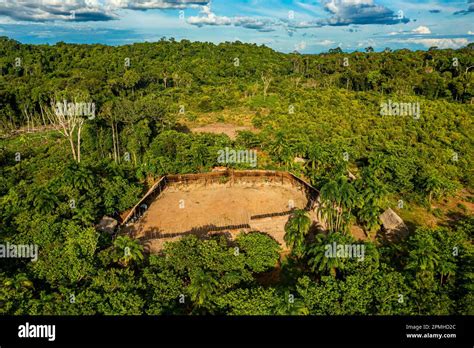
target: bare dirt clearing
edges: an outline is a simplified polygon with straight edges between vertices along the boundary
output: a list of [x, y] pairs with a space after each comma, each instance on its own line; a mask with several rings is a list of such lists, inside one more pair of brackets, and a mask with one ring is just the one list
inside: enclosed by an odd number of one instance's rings
[[[173, 184], [166, 187], [163, 191], [150, 205], [145, 213], [137, 222], [126, 227], [126, 232], [130, 233], [136, 238], [142, 239], [152, 252], [161, 249], [164, 242], [174, 240], [186, 234], [228, 233], [232, 239], [241, 231], [247, 231], [256, 230], [267, 233], [284, 246], [284, 226], [288, 220], [290, 207], [305, 208], [308, 204], [308, 198], [304, 190], [287, 183], [241, 181], [243, 182], [216, 184]], [[315, 222], [317, 218], [315, 213], [310, 212], [312, 218]]]
[[192, 128], [191, 127], [191, 131], [195, 133], [206, 133], [221, 134], [225, 134], [234, 141], [237, 136], [237, 132], [246, 130], [251, 131], [256, 131], [253, 128], [245, 126], [237, 126], [232, 124], [220, 123], [213, 123], [215, 124], [210, 124], [203, 126]]

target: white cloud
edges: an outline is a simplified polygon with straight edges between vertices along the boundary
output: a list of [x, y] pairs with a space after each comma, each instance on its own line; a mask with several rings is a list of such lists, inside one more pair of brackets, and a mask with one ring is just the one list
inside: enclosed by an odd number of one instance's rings
[[140, 10], [155, 9], [179, 9], [207, 4], [210, 0], [0, 0], [0, 15], [6, 16], [15, 20], [26, 21], [42, 22], [58, 20], [69, 21], [105, 21], [118, 19], [117, 10], [122, 9]]
[[200, 13], [203, 15], [199, 16], [192, 16], [187, 19], [187, 23], [198, 26], [209, 25], [228, 25], [232, 24], [232, 20], [228, 17], [224, 16], [218, 16], [214, 14], [211, 10], [210, 5], [202, 6]]
[[326, 25], [333, 25], [337, 26], [341, 25], [360, 24], [387, 24], [389, 25], [409, 22], [409, 20], [403, 16], [400, 17], [391, 10], [384, 6], [376, 4], [373, 0], [322, 0], [325, 9], [334, 16], [324, 21]]
[[[282, 17], [268, 17], [268, 13], [265, 18], [253, 17], [232, 17], [218, 16], [210, 11], [210, 1], [204, 8], [200, 16], [193, 16], [188, 19], [189, 24], [200, 26], [209, 25], [229, 25], [231, 24], [261, 31], [273, 31], [277, 27], [281, 27], [285, 28], [290, 36], [298, 29], [318, 28], [324, 26], [345, 26], [353, 24], [385, 24], [389, 25], [409, 22], [409, 19], [402, 16], [400, 17], [391, 10], [384, 6], [375, 3], [374, 0], [321, 0], [323, 7], [320, 11], [332, 14], [330, 18], [320, 19], [322, 18], [315, 19], [314, 16], [302, 16], [308, 18], [299, 18], [295, 21], [288, 17], [288, 12]], [[312, 12], [316, 13], [318, 7], [297, 2], [296, 5]]]
[[429, 48], [435, 46], [441, 49], [449, 49], [447, 48], [457, 49], [467, 45], [470, 41], [465, 38], [407, 38], [409, 39], [395, 41], [397, 42], [421, 44], [422, 45]]
[[412, 33], [419, 34], [431, 34], [431, 30], [428, 27], [424, 26], [420, 26], [412, 30]]
[[296, 51], [300, 51], [304, 50], [307, 46], [306, 42], [304, 41], [302, 41], [294, 45]]
[[345, 6], [346, 7], [360, 5], [373, 6], [373, 0], [326, 0], [325, 7], [331, 12], [335, 14], [337, 14], [344, 11]]
[[329, 46], [335, 44], [335, 42], [334, 41], [325, 39], [326, 40], [319, 41], [321, 42], [316, 42], [315, 45], [322, 46]]
[[288, 23], [288, 27], [291, 29], [300, 29], [317, 28], [322, 26], [323, 25], [319, 22], [321, 21], [309, 20], [311, 21], [290, 22]]
[[[207, 0], [105, 0], [105, 3], [115, 8], [130, 9], [138, 10], [159, 9], [181, 9], [191, 7], [196, 7], [199, 5], [206, 5], [211, 1]], [[96, 0], [87, 0], [90, 1], [98, 1]]]
[[472, 31], [468, 31], [467, 34], [470, 35], [474, 35], [474, 32]]
[[278, 24], [271, 19], [265, 18], [242, 17], [234, 17], [233, 20], [233, 24], [236, 26], [240, 26], [251, 29], [255, 29], [259, 31], [265, 32], [274, 31], [273, 25], [274, 26]]
[[116, 19], [116, 15], [111, 11], [110, 7], [102, 4], [96, 0], [70, 0], [66, 1], [52, 0], [30, 1], [32, 0], [4, 0], [0, 2], [0, 14], [16, 20], [35, 21], [39, 22], [44, 21], [58, 20], [77, 21], [102, 21]]
[[192, 16], [187, 19], [187, 23], [201, 27], [205, 25], [231, 25], [238, 26], [250, 29], [255, 29], [262, 32], [268, 32], [274, 30], [273, 26], [278, 25], [275, 21], [267, 18], [249, 17], [245, 17], [241, 16], [233, 17], [219, 16], [212, 12], [209, 3], [209, 5], [202, 6], [199, 16]]

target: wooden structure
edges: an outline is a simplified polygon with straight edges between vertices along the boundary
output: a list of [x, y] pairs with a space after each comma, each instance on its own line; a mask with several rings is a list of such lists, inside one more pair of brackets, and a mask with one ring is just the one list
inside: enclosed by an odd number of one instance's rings
[[222, 184], [232, 185], [237, 181], [256, 181], [260, 182], [265, 181], [274, 182], [289, 183], [294, 186], [297, 186], [304, 190], [308, 198], [308, 205], [304, 208], [308, 210], [312, 209], [318, 198], [319, 192], [306, 181], [289, 172], [281, 171], [257, 170], [234, 170], [229, 169], [225, 170], [205, 173], [191, 174], [172, 174], [161, 177], [148, 191], [130, 211], [123, 220], [121, 225], [124, 225], [133, 220], [133, 221], [143, 214], [140, 207], [144, 205], [149, 206], [161, 193], [168, 184], [181, 184], [186, 185], [196, 183], [202, 183], [203, 185]]

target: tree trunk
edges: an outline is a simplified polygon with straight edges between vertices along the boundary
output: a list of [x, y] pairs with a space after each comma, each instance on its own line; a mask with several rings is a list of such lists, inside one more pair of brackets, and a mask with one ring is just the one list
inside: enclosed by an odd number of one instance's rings
[[115, 132], [114, 123], [112, 119], [112, 125], [111, 123], [112, 129], [113, 145], [113, 152], [114, 158], [114, 162], [117, 163], [117, 153], [116, 149]]
[[77, 161], [76, 152], [75, 153], [75, 148], [73, 140], [73, 136], [71, 133], [68, 137], [69, 139], [70, 145], [74, 160]]
[[78, 125], [77, 142], [77, 162], [80, 163], [81, 157], [81, 132], [83, 124], [83, 122], [85, 121], [81, 120], [79, 126]]
[[41, 107], [41, 115], [44, 127], [45, 125], [46, 127], [46, 122], [45, 121], [43, 109]]
[[115, 123], [115, 132], [116, 136], [117, 150], [117, 157], [119, 164], [120, 162], [120, 152], [119, 135], [118, 130], [117, 123]]

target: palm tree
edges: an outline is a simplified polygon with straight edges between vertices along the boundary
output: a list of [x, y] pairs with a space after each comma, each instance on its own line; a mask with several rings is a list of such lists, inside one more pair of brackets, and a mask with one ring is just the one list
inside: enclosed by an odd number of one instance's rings
[[440, 274], [440, 285], [443, 285], [443, 282], [447, 282], [449, 278], [449, 276], [454, 275], [456, 272], [456, 264], [448, 260], [443, 259], [439, 262], [438, 266], [438, 270]]
[[417, 230], [417, 232], [410, 243], [412, 245], [406, 267], [407, 270], [413, 270], [422, 274], [427, 274], [434, 271], [440, 261], [439, 250], [435, 244], [429, 230]]
[[358, 217], [359, 221], [363, 224], [364, 229], [368, 237], [370, 237], [372, 233], [380, 228], [380, 221], [379, 217], [380, 211], [379, 207], [375, 206], [371, 204], [364, 204], [364, 206], [360, 209], [358, 213]]
[[445, 186], [447, 186], [445, 184], [439, 176], [433, 174], [428, 177], [425, 181], [424, 186], [424, 190], [428, 195], [428, 203], [431, 205], [432, 198], [435, 197], [435, 198], [439, 196], [443, 191]]
[[427, 249], [428, 250], [419, 249], [421, 250], [412, 250], [410, 254], [409, 260], [407, 264], [406, 269], [410, 269], [425, 274], [431, 272], [433, 272], [439, 261], [439, 255], [431, 250]]
[[74, 209], [74, 214], [72, 218], [74, 221], [78, 221], [84, 225], [89, 225], [94, 221], [94, 217], [93, 216], [87, 207], [82, 207]]
[[275, 159], [278, 163], [280, 166], [280, 163], [287, 163], [291, 157], [291, 153], [289, 148], [285, 134], [283, 132], [279, 131], [275, 136], [275, 138], [271, 144], [269, 146], [269, 151], [270, 153]]
[[193, 156], [194, 163], [198, 165], [200, 170], [202, 171], [203, 167], [205, 166], [208, 155], [207, 147], [203, 144], [199, 144], [192, 145], [191, 149]]
[[210, 273], [207, 273], [202, 270], [199, 270], [191, 276], [191, 282], [187, 289], [194, 304], [198, 308], [202, 308], [209, 299], [213, 293], [218, 284], [218, 281], [214, 279]]
[[[293, 298], [289, 291], [290, 290], [285, 290], [284, 297], [284, 301], [279, 301], [275, 308], [275, 314], [280, 315], [309, 315], [309, 311], [302, 300], [297, 298]], [[292, 300], [289, 299], [292, 298]]]
[[313, 184], [317, 182], [317, 170], [321, 164], [322, 156], [321, 149], [318, 145], [314, 144], [309, 148], [307, 155], [308, 160], [306, 161], [305, 165], [305, 169], [309, 178], [310, 178]]
[[134, 240], [127, 236], [118, 236], [114, 242], [114, 246], [115, 250], [114, 260], [124, 266], [124, 267], [128, 267], [131, 261], [139, 261], [143, 260], [143, 246], [139, 244], [136, 240]]
[[338, 180], [329, 180], [320, 190], [321, 204], [319, 209], [322, 216], [325, 220], [328, 226], [328, 230], [331, 232], [347, 232], [351, 216], [351, 211], [358, 203], [360, 198], [357, 193], [353, 185], [349, 182], [345, 176], [341, 176]]
[[33, 200], [33, 205], [37, 208], [40, 213], [44, 214], [53, 211], [54, 209], [59, 203], [58, 197], [52, 192], [47, 188], [38, 188], [35, 192]]
[[381, 206], [385, 201], [385, 197], [388, 192], [385, 185], [380, 182], [375, 178], [369, 174], [370, 175], [360, 182], [364, 187], [360, 189], [363, 190], [362, 195], [363, 202], [368, 202], [376, 206]]
[[71, 185], [78, 190], [89, 190], [93, 188], [95, 184], [94, 181], [94, 173], [90, 170], [76, 163], [71, 164], [65, 171], [63, 177], [66, 182]]
[[368, 169], [370, 172], [370, 176], [372, 176], [376, 178], [383, 176], [384, 172], [385, 172], [388, 165], [387, 156], [379, 153], [369, 159], [369, 165]]
[[78, 167], [78, 169], [73, 177], [73, 183], [74, 187], [80, 190], [89, 190], [93, 188], [94, 186], [94, 174], [89, 169], [82, 167]]
[[321, 204], [319, 209], [322, 216], [326, 222], [329, 230], [331, 233], [337, 229], [335, 225], [336, 225], [337, 205], [336, 197], [338, 196], [338, 188], [337, 184], [334, 180], [330, 180], [330, 181], [323, 185], [320, 192]]
[[377, 230], [380, 226], [379, 213], [380, 215], [381, 208], [385, 201], [385, 197], [387, 193], [385, 186], [377, 181], [370, 173], [364, 180], [358, 180], [356, 183], [356, 187], [362, 192], [360, 195], [360, 208], [357, 213], [358, 220], [362, 224], [367, 235], [370, 237], [371, 233]]
[[319, 271], [322, 274], [330, 274], [334, 277], [336, 277], [338, 268], [340, 270], [344, 268], [344, 260], [337, 256], [335, 249], [331, 255], [328, 254], [328, 246], [332, 246], [334, 242], [338, 245], [347, 243], [348, 239], [345, 235], [338, 233], [332, 233], [327, 235], [321, 234], [316, 235], [316, 241], [311, 245], [307, 253], [309, 257], [308, 263], [310, 266], [312, 271], [315, 272]]
[[359, 198], [355, 189], [354, 185], [347, 181], [347, 178], [344, 178], [340, 187], [340, 203], [342, 208], [346, 210], [349, 214], [351, 210], [357, 203]]
[[311, 220], [306, 211], [298, 209], [292, 213], [290, 218], [285, 226], [285, 232], [284, 239], [286, 243], [293, 251], [296, 255], [300, 255], [303, 253], [304, 245], [305, 238], [309, 231], [311, 224]]

